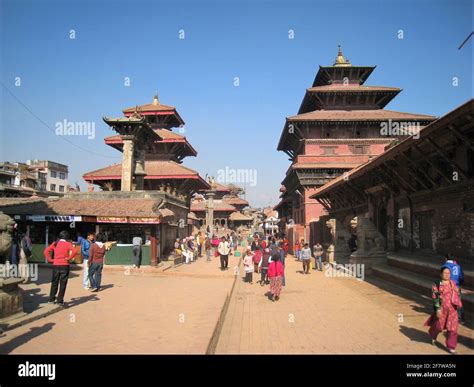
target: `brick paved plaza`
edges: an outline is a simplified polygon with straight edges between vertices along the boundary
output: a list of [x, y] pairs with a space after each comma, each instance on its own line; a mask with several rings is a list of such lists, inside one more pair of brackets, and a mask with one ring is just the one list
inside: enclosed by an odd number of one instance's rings
[[[261, 287], [254, 273], [254, 285], [247, 284], [238, 276], [216, 347], [216, 354], [233, 353], [347, 353], [446, 354], [442, 346], [431, 346], [423, 324], [430, 310], [430, 301], [411, 292], [369, 278], [364, 282], [351, 278], [330, 278], [319, 272], [302, 276], [299, 263], [290, 255], [286, 262], [286, 282], [280, 301], [273, 303], [265, 296], [269, 286]], [[27, 354], [83, 353], [88, 354], [119, 353], [186, 353], [201, 354], [206, 352], [227, 295], [231, 291], [237, 258], [231, 257], [228, 271], [220, 272], [218, 258], [208, 263], [203, 258], [190, 265], [184, 265], [153, 275], [127, 274], [114, 271], [104, 273], [104, 290], [97, 294], [87, 292], [81, 286], [79, 272], [75, 271], [69, 283], [66, 298], [71, 303], [69, 308], [9, 331], [0, 336], [0, 353]], [[460, 325], [458, 353], [473, 353], [473, 329]], [[36, 302], [45, 301], [49, 288], [49, 269], [43, 269], [39, 281], [40, 292], [35, 293]], [[381, 283], [389, 292], [380, 288]], [[35, 285], [26, 285], [26, 290]]]
[[[204, 258], [195, 263], [178, 267], [157, 275], [128, 275], [105, 271], [103, 277], [104, 290], [99, 293], [91, 293], [83, 289], [79, 270], [75, 271], [69, 281], [65, 300], [71, 304], [69, 308], [0, 335], [0, 353], [45, 353], [49, 354], [64, 353], [95, 354], [118, 353], [205, 353], [226, 297], [231, 288], [234, 276], [232, 270], [223, 273], [219, 270], [218, 258], [209, 263]], [[41, 295], [46, 303], [49, 292], [49, 269], [44, 269], [40, 281]], [[231, 267], [235, 260], [231, 258], [229, 263]]]

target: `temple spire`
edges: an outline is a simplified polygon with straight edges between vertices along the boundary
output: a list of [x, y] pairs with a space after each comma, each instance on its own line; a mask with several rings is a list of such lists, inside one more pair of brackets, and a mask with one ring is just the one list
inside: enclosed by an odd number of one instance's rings
[[351, 66], [351, 64], [348, 59], [344, 58], [341, 47], [341, 45], [338, 45], [338, 54], [335, 61], [334, 66], [340, 67], [345, 66], [343, 67], [350, 66]]
[[153, 101], [153, 105], [157, 106], [157, 105], [161, 104], [159, 103], [158, 94], [155, 94], [154, 97]]

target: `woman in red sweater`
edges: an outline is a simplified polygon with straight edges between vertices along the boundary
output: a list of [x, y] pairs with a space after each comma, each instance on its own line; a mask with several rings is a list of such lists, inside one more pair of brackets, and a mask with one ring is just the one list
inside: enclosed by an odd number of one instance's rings
[[[44, 250], [44, 255], [48, 262], [53, 263], [51, 289], [48, 303], [56, 303], [61, 306], [65, 306], [64, 301], [64, 297], [67, 285], [69, 275], [70, 261], [74, 258], [76, 251], [72, 243], [68, 241], [69, 239], [69, 233], [66, 231], [61, 231], [59, 235], [59, 240], [53, 243]], [[53, 253], [53, 258], [50, 254]], [[58, 292], [57, 298], [55, 297]], [[58, 286], [59, 288], [59, 294], [58, 291]]]
[[270, 280], [270, 289], [272, 297], [272, 301], [278, 301], [280, 297], [280, 294], [282, 286], [282, 278], [284, 274], [284, 268], [282, 263], [280, 260], [280, 254], [274, 254], [271, 258], [271, 262], [268, 268], [268, 276]]

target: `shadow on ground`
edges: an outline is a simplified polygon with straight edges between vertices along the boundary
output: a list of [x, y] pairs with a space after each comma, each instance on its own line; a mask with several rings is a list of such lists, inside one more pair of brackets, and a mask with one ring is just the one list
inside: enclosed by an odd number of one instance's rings
[[[428, 332], [428, 327], [426, 327], [426, 331], [420, 330], [415, 328], [411, 328], [406, 326], [400, 326], [400, 332], [413, 341], [429, 344], [431, 344], [431, 338]], [[474, 349], [474, 339], [470, 338], [463, 335], [458, 335], [458, 343], [463, 345], [470, 349]], [[444, 346], [445, 336], [445, 332], [441, 332], [438, 336], [436, 344], [437, 347], [446, 351], [446, 347]]]
[[29, 332], [26, 332], [16, 337], [15, 337], [3, 344], [0, 344], [0, 354], [7, 354], [11, 352], [16, 348], [26, 343], [34, 338], [39, 336], [51, 330], [56, 323], [47, 323], [40, 327], [32, 327]]

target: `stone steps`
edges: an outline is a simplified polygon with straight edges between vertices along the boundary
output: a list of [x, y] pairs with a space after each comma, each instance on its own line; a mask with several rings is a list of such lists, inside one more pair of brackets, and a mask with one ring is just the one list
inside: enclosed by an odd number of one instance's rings
[[[388, 254], [387, 261], [388, 265], [394, 267], [402, 269], [431, 278], [439, 278], [440, 268], [443, 261], [440, 257], [439, 263], [434, 262], [433, 258], [428, 260], [426, 257], [418, 256], [409, 257], [393, 254]], [[463, 286], [463, 289], [469, 289], [474, 290], [474, 271], [467, 269], [463, 266], [463, 271], [465, 279]]]
[[[439, 276], [433, 277], [428, 277], [418, 273], [410, 271], [387, 264], [377, 264], [372, 267], [372, 275], [381, 279], [413, 291], [423, 296], [431, 297], [431, 287], [434, 281]], [[470, 314], [474, 313], [474, 292], [469, 289], [463, 289], [462, 300], [465, 311]]]

